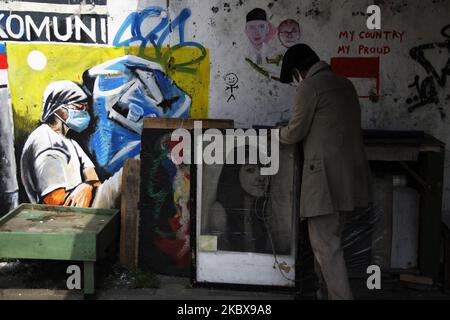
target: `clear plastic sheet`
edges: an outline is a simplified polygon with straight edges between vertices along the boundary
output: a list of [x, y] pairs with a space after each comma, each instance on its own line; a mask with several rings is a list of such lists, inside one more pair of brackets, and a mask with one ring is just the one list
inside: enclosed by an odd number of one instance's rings
[[[373, 181], [374, 187], [374, 197], [373, 202], [370, 207], [357, 210], [353, 213], [347, 216], [346, 223], [342, 236], [342, 244], [348, 272], [350, 278], [358, 278], [367, 277], [367, 267], [371, 265], [378, 265], [383, 270], [390, 270], [392, 241], [392, 212], [393, 196], [395, 193], [395, 188], [392, 175], [387, 174], [383, 176], [374, 177]], [[298, 271], [301, 275], [300, 291], [307, 292], [317, 288], [317, 280], [314, 270], [314, 260], [308, 237], [306, 220], [303, 220], [300, 228], [300, 246]]]

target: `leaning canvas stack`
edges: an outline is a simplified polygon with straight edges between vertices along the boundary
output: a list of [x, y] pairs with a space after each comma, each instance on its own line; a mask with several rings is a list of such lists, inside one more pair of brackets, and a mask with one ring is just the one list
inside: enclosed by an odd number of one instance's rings
[[[139, 230], [137, 256], [138, 266], [143, 270], [149, 269], [158, 273], [172, 275], [189, 276], [191, 268], [191, 221], [193, 212], [192, 191], [192, 179], [194, 166], [187, 163], [173, 163], [171, 155], [178, 142], [172, 140], [172, 133], [178, 129], [184, 129], [189, 138], [194, 128], [194, 119], [172, 119], [146, 118], [144, 122], [144, 128], [142, 136], [139, 208], [139, 226], [134, 230]], [[233, 121], [227, 120], [198, 120], [206, 128], [233, 128]], [[190, 143], [186, 143], [186, 147], [191, 147]]]

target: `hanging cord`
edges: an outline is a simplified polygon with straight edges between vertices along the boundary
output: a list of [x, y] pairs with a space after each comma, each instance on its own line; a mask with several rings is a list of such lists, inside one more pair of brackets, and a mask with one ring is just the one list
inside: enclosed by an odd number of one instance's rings
[[272, 235], [272, 233], [269, 226], [267, 222], [267, 218], [265, 214], [266, 210], [267, 203], [269, 198], [269, 194], [268, 190], [270, 189], [271, 179], [269, 176], [269, 182], [264, 192], [264, 201], [262, 209], [262, 217], [258, 215], [257, 206], [258, 199], [256, 199], [255, 204], [255, 212], [258, 219], [262, 220], [266, 229], [269, 239], [271, 245], [272, 251], [274, 258], [274, 263], [273, 268], [278, 268], [282, 277], [289, 281], [296, 283], [298, 283], [301, 281], [297, 281], [286, 276], [285, 273], [280, 266], [280, 262], [278, 260]]

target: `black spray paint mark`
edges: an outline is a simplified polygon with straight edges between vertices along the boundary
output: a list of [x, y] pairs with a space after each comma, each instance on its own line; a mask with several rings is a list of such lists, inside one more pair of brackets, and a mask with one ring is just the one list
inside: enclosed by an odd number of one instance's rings
[[[406, 100], [407, 104], [413, 104], [408, 108], [408, 112], [412, 112], [419, 108], [433, 103], [437, 105], [440, 101], [438, 95], [438, 87], [443, 88], [446, 86], [447, 80], [447, 76], [450, 75], [450, 25], [446, 25], [441, 31], [442, 36], [446, 38], [444, 42], [424, 44], [413, 48], [410, 51], [410, 56], [424, 68], [428, 75], [422, 81], [419, 75], [414, 76], [414, 82], [408, 87], [416, 89], [416, 95]], [[425, 57], [425, 52], [430, 50], [448, 51], [449, 57], [445, 65], [441, 70], [437, 70], [433, 63]], [[446, 117], [446, 114], [441, 106], [439, 110], [442, 119]]]
[[306, 10], [305, 17], [311, 16], [314, 17], [317, 17], [324, 13], [319, 8], [319, 4], [317, 0], [314, 0], [312, 3], [312, 8], [307, 11]]
[[360, 16], [358, 15], [364, 16], [369, 15], [364, 12], [360, 11], [355, 11], [357, 12], [352, 12], [352, 16]]
[[405, 1], [401, 2], [403, 3], [393, 3], [390, 5], [390, 9], [394, 16], [397, 14], [398, 14], [402, 13], [403, 9], [405, 9], [408, 5], [409, 4]]

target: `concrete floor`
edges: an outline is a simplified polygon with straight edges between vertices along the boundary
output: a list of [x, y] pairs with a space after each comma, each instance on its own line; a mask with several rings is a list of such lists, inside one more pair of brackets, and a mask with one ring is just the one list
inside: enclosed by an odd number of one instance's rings
[[[191, 287], [189, 278], [174, 277], [150, 274], [132, 274], [119, 267], [108, 265], [99, 266], [97, 274], [97, 291], [95, 299], [106, 300], [313, 300], [313, 292], [308, 292], [300, 296], [291, 292], [263, 291], [242, 291]], [[0, 300], [79, 300], [84, 298], [80, 290], [71, 291], [65, 289], [67, 263], [59, 262], [46, 262], [34, 261], [32, 262], [0, 262]], [[408, 283], [400, 282], [396, 276], [390, 276], [382, 279], [382, 290], [369, 291], [366, 287], [366, 279], [350, 279], [355, 299], [360, 300], [450, 300], [450, 294], [444, 294], [438, 286], [413, 285]], [[138, 278], [141, 288], [137, 288]]]

